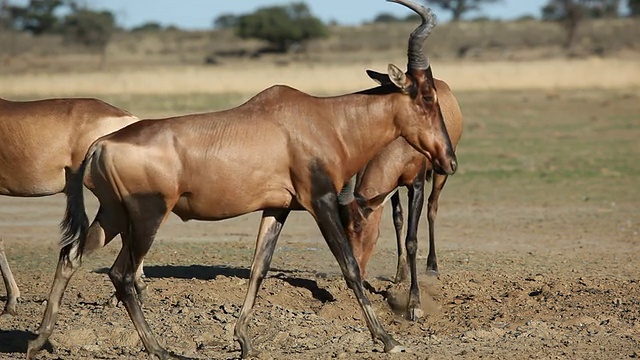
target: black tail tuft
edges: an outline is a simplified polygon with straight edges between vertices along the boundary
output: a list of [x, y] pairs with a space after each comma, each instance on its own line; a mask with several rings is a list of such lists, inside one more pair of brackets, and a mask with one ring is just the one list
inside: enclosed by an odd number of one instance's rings
[[[84, 203], [83, 185], [85, 168], [91, 156], [87, 156], [77, 172], [68, 177], [65, 191], [67, 203], [65, 215], [63, 220], [60, 225], [62, 233], [60, 244], [62, 248], [62, 252], [68, 256], [72, 248], [77, 247], [83, 243], [86, 237], [89, 225], [89, 221], [85, 210]], [[75, 254], [80, 258], [82, 254], [82, 249]]]

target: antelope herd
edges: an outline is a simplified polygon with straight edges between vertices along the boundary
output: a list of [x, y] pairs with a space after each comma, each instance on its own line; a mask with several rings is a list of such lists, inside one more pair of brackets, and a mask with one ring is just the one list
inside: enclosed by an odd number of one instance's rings
[[[65, 99], [19, 102], [0, 100], [0, 132], [6, 141], [0, 146], [0, 194], [12, 196], [42, 196], [65, 192], [67, 201], [59, 260], [37, 338], [28, 343], [27, 358], [33, 358], [52, 334], [64, 291], [85, 256], [121, 235], [122, 247], [108, 274], [115, 287], [115, 296], [125, 307], [149, 355], [164, 359], [172, 357], [157, 341], [140, 307], [146, 289], [141, 277], [143, 260], [158, 230], [172, 212], [185, 221], [192, 219], [217, 221], [261, 210], [262, 214], [247, 292], [233, 333], [240, 345], [242, 358], [254, 354], [247, 328], [258, 291], [268, 270], [278, 237], [291, 210], [304, 210], [311, 213], [362, 310], [372, 338], [383, 343], [385, 352], [401, 352], [405, 348], [383, 329], [367, 297], [362, 281], [377, 238], [382, 204], [391, 196], [398, 247], [398, 268], [395, 281], [405, 280], [407, 258], [412, 281], [408, 308], [411, 319], [421, 317], [416, 264], [418, 221], [423, 203], [425, 181], [433, 177], [433, 187], [428, 203], [430, 250], [426, 269], [436, 272], [434, 229], [438, 198], [448, 176], [457, 172], [455, 148], [462, 134], [462, 117], [458, 103], [445, 82], [435, 79], [422, 45], [437, 23], [431, 10], [408, 0], [388, 0], [409, 7], [421, 17], [421, 24], [409, 35], [408, 60], [406, 73], [390, 63], [387, 74], [367, 71], [379, 86], [355, 93], [330, 97], [315, 97], [284, 85], [272, 86], [235, 108], [224, 111], [142, 121], [125, 111], [95, 99]], [[0, 239], [0, 264], [7, 291], [6, 313], [15, 314], [19, 291], [10, 272]], [[410, 206], [406, 245], [402, 238], [402, 212], [396, 187], [408, 186]], [[86, 214], [83, 191], [86, 186], [99, 200], [99, 208], [91, 224]]]

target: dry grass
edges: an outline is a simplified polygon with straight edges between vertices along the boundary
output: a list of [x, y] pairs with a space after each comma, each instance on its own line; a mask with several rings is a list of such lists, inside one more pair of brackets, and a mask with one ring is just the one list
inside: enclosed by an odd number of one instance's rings
[[[106, 70], [97, 70], [100, 57], [66, 45], [56, 36], [31, 37], [26, 34], [0, 33], [0, 97], [17, 98], [69, 96], [122, 97], [139, 95], [218, 94], [247, 97], [274, 84], [286, 84], [314, 94], [339, 94], [373, 86], [364, 69], [385, 71], [389, 61], [404, 67], [407, 35], [416, 25], [411, 23], [374, 24], [358, 27], [333, 27], [329, 38], [311, 43], [306, 54], [270, 55], [255, 59], [222, 56], [219, 52], [244, 50], [252, 52], [264, 44], [237, 39], [230, 31], [118, 33], [109, 45]], [[632, 18], [584, 22], [579, 31], [576, 48], [569, 53], [561, 48], [563, 34], [558, 24], [532, 21], [516, 22], [469, 22], [442, 24], [426, 44], [437, 77], [447, 80], [454, 90], [521, 89], [640, 88], [640, 44], [635, 36], [640, 28], [640, 21]], [[202, 66], [205, 56], [216, 53], [217, 66]], [[573, 55], [581, 59], [568, 60]]]
[[[637, 35], [640, 31], [640, 20], [628, 18], [586, 21], [579, 27], [574, 48], [570, 52], [562, 48], [565, 36], [561, 26], [552, 22], [526, 21], [498, 22], [494, 21], [447, 23], [440, 24], [429, 39], [427, 44], [430, 56], [440, 59], [535, 60], [564, 57], [568, 55], [581, 57], [596, 54], [600, 56], [614, 57], [625, 51], [637, 52], [640, 48]], [[121, 32], [116, 34], [107, 49], [109, 67], [160, 65], [200, 65], [208, 55], [216, 54], [217, 60], [234, 62], [236, 59], [226, 57], [220, 53], [239, 51], [253, 52], [266, 44], [260, 41], [239, 39], [230, 30], [215, 31], [166, 31], [129, 33]], [[314, 41], [308, 44], [306, 60], [323, 63], [345, 63], [362, 54], [373, 58], [380, 52], [398, 54], [404, 53], [408, 34], [415, 28], [415, 22], [400, 23], [380, 23], [354, 27], [331, 26], [330, 37]], [[60, 36], [48, 35], [35, 37], [24, 34], [0, 32], [0, 59], [4, 66], [0, 66], [0, 73], [7, 73], [60, 70], [60, 65], [69, 71], [90, 70], [98, 66], [98, 61], [87, 54], [85, 49], [65, 44]]]
[[[215, 94], [253, 94], [274, 84], [286, 84], [316, 94], [338, 94], [372, 86], [373, 82], [366, 76], [364, 69], [370, 68], [380, 71], [386, 71], [386, 62], [372, 62], [367, 66], [359, 64], [342, 66], [297, 64], [282, 66], [261, 63], [228, 65], [217, 67], [165, 67], [109, 72], [34, 74], [0, 75], [0, 94], [9, 98], [67, 96], [89, 96], [154, 94], [158, 95], [200, 93]], [[585, 60], [557, 60], [518, 62], [435, 62], [433, 66], [437, 76], [448, 81], [454, 90], [543, 89], [547, 90], [585, 88], [596, 88], [607, 89], [640, 87], [640, 61], [615, 59], [589, 59]], [[398, 58], [394, 63], [402, 65], [404, 59]]]

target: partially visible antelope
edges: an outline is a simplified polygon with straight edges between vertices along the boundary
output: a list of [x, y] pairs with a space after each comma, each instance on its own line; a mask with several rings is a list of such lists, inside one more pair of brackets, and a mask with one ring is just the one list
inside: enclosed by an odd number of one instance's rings
[[[428, 9], [407, 0], [392, 0], [417, 12], [423, 21], [410, 36], [407, 74], [394, 65], [389, 65], [390, 83], [354, 94], [323, 98], [311, 96], [286, 86], [273, 86], [236, 108], [219, 112], [190, 115], [158, 120], [143, 120], [98, 140], [91, 146], [79, 171], [71, 180], [68, 190], [61, 254], [38, 337], [29, 343], [27, 357], [32, 358], [52, 333], [63, 293], [72, 275], [80, 266], [83, 255], [104, 246], [120, 233], [124, 244], [109, 273], [119, 299], [124, 305], [148, 353], [161, 359], [171, 356], [157, 341], [145, 319], [139, 303], [136, 272], [153, 242], [158, 229], [172, 211], [185, 221], [192, 219], [216, 221], [263, 210], [246, 296], [233, 335], [240, 342], [243, 358], [252, 355], [252, 347], [247, 327], [258, 290], [268, 270], [277, 240], [290, 210], [306, 210], [313, 216], [363, 311], [372, 337], [383, 342], [385, 352], [400, 352], [405, 348], [383, 329], [364, 291], [359, 269], [342, 225], [336, 191], [385, 146], [402, 136], [444, 173], [453, 174], [457, 167], [456, 157], [442, 118], [429, 62], [422, 49], [422, 44], [435, 25], [435, 19]], [[96, 195], [101, 205], [90, 227], [84, 207], [83, 182]]]
[[[0, 98], [0, 136], [2, 140], [0, 147], [0, 195], [19, 197], [39, 197], [64, 192], [70, 175], [77, 171], [91, 143], [100, 137], [135, 122], [139, 119], [125, 111], [96, 99], [72, 98], [74, 99], [50, 99], [34, 101], [11, 101]], [[7, 293], [7, 300], [2, 314], [16, 314], [16, 307], [20, 293], [9, 266], [4, 250], [4, 245], [0, 237], [0, 267]]]
[[[379, 236], [379, 226], [383, 208], [377, 203], [391, 196], [393, 216], [398, 253], [395, 283], [406, 280], [407, 266], [407, 253], [411, 277], [410, 295], [408, 299], [408, 311], [411, 321], [422, 316], [418, 284], [416, 260], [418, 244], [417, 239], [417, 228], [423, 205], [425, 180], [432, 177], [433, 181], [431, 193], [429, 197], [427, 217], [429, 225], [429, 251], [427, 259], [427, 272], [437, 274], [438, 270], [435, 249], [435, 221], [437, 213], [439, 196], [447, 180], [447, 175], [435, 168], [430, 161], [417, 151], [403, 138], [398, 138], [386, 147], [378, 154], [358, 173], [356, 181], [351, 183], [343, 189], [339, 196], [340, 203], [345, 204], [350, 213], [348, 219], [347, 234], [360, 269], [361, 277], [365, 277], [366, 266]], [[463, 121], [461, 110], [447, 83], [439, 79], [435, 79], [439, 105], [454, 151], [462, 135]], [[409, 214], [406, 241], [402, 235], [404, 222], [398, 191], [398, 186], [405, 186], [408, 190]], [[383, 84], [388, 84], [390, 80], [386, 74], [373, 73], [369, 74]], [[368, 202], [378, 202], [369, 206]], [[354, 189], [355, 194], [350, 193]]]

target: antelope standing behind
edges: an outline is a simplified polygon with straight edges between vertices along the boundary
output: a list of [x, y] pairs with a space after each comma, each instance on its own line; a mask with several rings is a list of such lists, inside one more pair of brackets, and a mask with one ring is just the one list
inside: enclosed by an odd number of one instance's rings
[[[387, 146], [358, 173], [356, 183], [346, 186], [339, 196], [339, 201], [349, 209], [349, 223], [347, 227], [347, 234], [360, 269], [361, 277], [364, 278], [367, 264], [379, 236], [379, 225], [382, 213], [382, 207], [375, 204], [370, 208], [370, 202], [391, 197], [394, 224], [398, 254], [395, 282], [405, 281], [407, 273], [407, 253], [411, 282], [407, 308], [410, 320], [415, 320], [422, 316], [417, 274], [416, 258], [418, 245], [417, 240], [417, 229], [424, 202], [424, 188], [426, 180], [432, 176], [432, 188], [428, 201], [427, 217], [429, 226], [429, 251], [427, 259], [427, 273], [438, 274], [437, 260], [435, 250], [435, 221], [437, 213], [439, 196], [448, 177], [432, 165], [430, 161], [417, 151], [403, 138], [399, 138]], [[455, 149], [462, 135], [463, 119], [459, 105], [448, 84], [441, 80], [435, 79], [435, 85], [443, 117], [452, 145]], [[404, 222], [398, 191], [396, 191], [400, 185], [408, 188], [409, 207], [406, 238], [402, 237]], [[373, 72], [369, 74], [383, 84], [390, 82], [388, 76]], [[349, 191], [355, 187], [355, 195]]]
[[[19, 197], [36, 197], [52, 195], [65, 191], [69, 177], [78, 170], [91, 143], [100, 137], [135, 122], [139, 119], [125, 111], [99, 100], [75, 98], [76, 99], [50, 99], [34, 101], [12, 101], [0, 99], [0, 136], [2, 140], [0, 147], [0, 195]], [[20, 293], [9, 266], [4, 250], [2, 239], [0, 237], [0, 267], [7, 293], [7, 300], [2, 314], [16, 314], [16, 307]]]
[[[394, 65], [389, 65], [390, 84], [354, 94], [324, 98], [314, 97], [286, 86], [274, 86], [260, 93], [239, 107], [221, 112], [191, 115], [158, 120], [143, 120], [97, 140], [89, 150], [79, 171], [72, 179], [68, 191], [61, 254], [38, 337], [29, 343], [27, 357], [32, 358], [52, 333], [61, 299], [71, 277], [81, 264], [82, 256], [108, 243], [119, 234], [124, 244], [109, 273], [119, 299], [124, 305], [149, 354], [165, 360], [171, 356], [157, 341], [145, 319], [139, 303], [136, 272], [153, 242], [158, 229], [172, 211], [182, 219], [219, 220], [263, 210], [247, 293], [233, 334], [240, 344], [243, 358], [252, 354], [252, 346], [246, 329], [259, 287], [267, 272], [279, 234], [290, 211], [306, 210], [313, 216], [363, 311], [372, 337], [383, 342], [385, 352], [401, 352], [404, 347], [383, 329], [364, 291], [359, 270], [340, 219], [337, 190], [385, 146], [401, 136], [446, 174], [453, 174], [458, 164], [439, 107], [434, 81], [427, 57], [423, 54], [422, 44], [436, 24], [430, 10], [407, 0], [393, 0], [416, 11], [422, 17], [422, 23], [412, 34], [409, 41], [408, 70], [406, 74]], [[100, 207], [90, 227], [84, 208], [83, 183], [98, 197]]]

